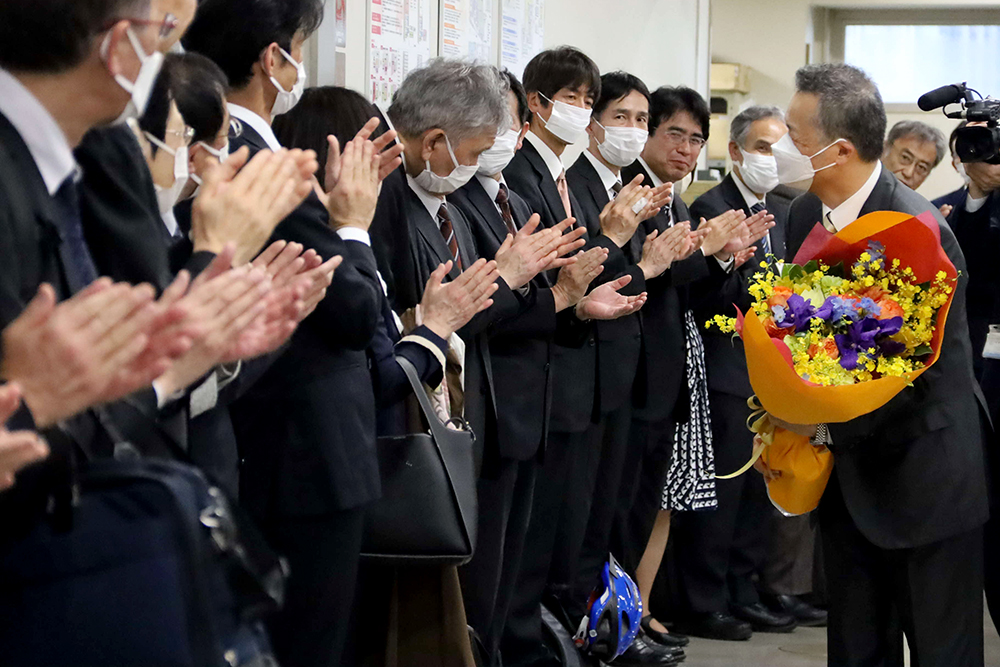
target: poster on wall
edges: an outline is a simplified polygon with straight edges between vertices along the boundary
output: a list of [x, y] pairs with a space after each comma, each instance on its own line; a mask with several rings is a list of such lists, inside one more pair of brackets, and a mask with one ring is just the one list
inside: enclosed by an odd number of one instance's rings
[[464, 58], [496, 64], [496, 60], [493, 45], [493, 37], [495, 16], [494, 11], [495, 0], [444, 0], [441, 9], [441, 55], [447, 57]]
[[409, 72], [422, 66], [433, 56], [430, 36], [431, 0], [371, 0], [369, 16], [369, 35], [370, 39], [369, 66], [370, 87], [368, 92], [370, 100], [384, 109], [388, 108], [395, 93]]
[[500, 66], [508, 69], [519, 78], [523, 78], [524, 68], [535, 55], [544, 49], [544, 8], [545, 0], [501, 0], [502, 5]]
[[336, 46], [342, 48], [346, 48], [346, 0], [336, 0]]

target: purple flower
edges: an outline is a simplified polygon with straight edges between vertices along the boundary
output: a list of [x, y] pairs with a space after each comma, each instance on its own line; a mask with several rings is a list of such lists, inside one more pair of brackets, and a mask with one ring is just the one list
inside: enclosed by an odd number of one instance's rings
[[857, 370], [860, 355], [873, 356], [892, 356], [900, 353], [905, 349], [905, 345], [889, 340], [890, 336], [897, 334], [901, 329], [903, 322], [901, 316], [884, 320], [880, 320], [870, 316], [850, 324], [845, 334], [838, 334], [834, 337], [840, 353], [840, 365], [847, 370]]
[[831, 311], [828, 320], [832, 323], [849, 322], [853, 322], [859, 319], [859, 316], [853, 301], [846, 300], [838, 296], [832, 296], [827, 298], [822, 308], [827, 308]]
[[810, 301], [797, 294], [792, 294], [788, 298], [786, 307], [781, 311], [781, 320], [777, 319], [779, 314], [777, 310], [772, 310], [775, 316], [775, 324], [780, 328], [794, 328], [795, 333], [799, 333], [808, 329], [810, 321], [817, 313], [816, 309], [812, 306]]

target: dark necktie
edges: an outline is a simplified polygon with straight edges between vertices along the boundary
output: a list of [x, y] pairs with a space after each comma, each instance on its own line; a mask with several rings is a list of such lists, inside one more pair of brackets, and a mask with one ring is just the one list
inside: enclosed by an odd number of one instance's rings
[[509, 192], [505, 184], [500, 183], [498, 192], [496, 198], [496, 203], [499, 208], [508, 231], [511, 235], [516, 235], [518, 231], [513, 218], [509, 200]]
[[72, 175], [60, 187], [54, 198], [58, 214], [56, 222], [60, 238], [59, 251], [70, 291], [74, 294], [85, 288], [98, 278], [98, 273], [84, 239], [77, 188]]
[[[765, 257], [772, 254], [772, 249], [768, 232], [761, 240], [761, 246], [764, 252]], [[758, 202], [751, 207], [751, 216], [755, 215], [765, 210], [764, 202]]]
[[441, 233], [450, 252], [454, 261], [455, 266], [460, 271], [464, 270], [459, 250], [457, 239], [451, 218], [446, 204], [442, 204], [438, 212], [438, 220]]
[[613, 199], [616, 198], [623, 188], [622, 182], [618, 181], [611, 187], [613, 194]]

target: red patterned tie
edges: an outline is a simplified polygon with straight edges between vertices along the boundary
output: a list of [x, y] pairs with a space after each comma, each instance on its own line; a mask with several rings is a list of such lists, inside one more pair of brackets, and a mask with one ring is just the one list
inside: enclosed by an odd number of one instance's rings
[[507, 188], [502, 182], [495, 200], [500, 210], [509, 234], [516, 235], [518, 231], [513, 218], [509, 200], [509, 193]]
[[459, 247], [451, 218], [446, 204], [442, 204], [438, 212], [438, 216], [439, 228], [453, 258], [455, 266], [459, 271], [463, 271], [464, 269], [459, 251]]

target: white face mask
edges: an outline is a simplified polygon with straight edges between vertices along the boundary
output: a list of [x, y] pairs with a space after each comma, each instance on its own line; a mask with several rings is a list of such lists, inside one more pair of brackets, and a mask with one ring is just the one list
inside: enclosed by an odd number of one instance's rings
[[832, 163], [817, 169], [813, 167], [811, 160], [845, 139], [838, 139], [811, 156], [804, 156], [796, 147], [789, 134], [784, 135], [772, 145], [772, 153], [777, 165], [779, 183], [789, 185], [798, 185], [804, 189], [808, 189], [811, 185], [814, 175], [820, 171], [833, 167], [837, 163]]
[[568, 144], [573, 144], [580, 140], [585, 132], [590, 122], [592, 114], [591, 110], [575, 106], [559, 101], [554, 101], [539, 93], [539, 96], [552, 104], [552, 111], [548, 121], [538, 115], [539, 119], [552, 134]]
[[955, 167], [958, 173], [963, 181], [964, 187], [968, 187], [971, 183], [971, 179], [968, 175], [964, 163], [958, 162]]
[[461, 165], [456, 157], [447, 135], [445, 135], [446, 145], [454, 167], [451, 173], [445, 177], [440, 176], [432, 171], [429, 160], [425, 162], [425, 169], [414, 179], [418, 185], [429, 193], [436, 195], [448, 195], [461, 188], [473, 178], [479, 169], [479, 165]]
[[494, 145], [489, 149], [480, 155], [478, 163], [478, 173], [484, 176], [491, 177], [501, 173], [509, 164], [515, 154], [521, 131], [509, 128], [497, 136]]
[[766, 194], [779, 185], [778, 167], [775, 157], [753, 153], [749, 153], [740, 148], [743, 159], [739, 169], [740, 176], [747, 187], [753, 192], [759, 194]]
[[165, 214], [175, 206], [179, 200], [182, 191], [187, 184], [189, 177], [188, 154], [188, 146], [182, 146], [177, 149], [172, 149], [163, 142], [150, 133], [145, 132], [146, 139], [174, 157], [174, 182], [167, 188], [154, 184], [161, 214]]
[[[200, 146], [211, 155], [217, 158], [220, 164], [224, 163], [228, 159], [230, 147], [228, 139], [222, 149], [217, 149], [204, 142], [196, 142]], [[192, 173], [190, 177], [199, 187], [203, 184], [203, 179], [198, 174]], [[197, 188], [195, 192], [192, 196], [197, 193]]]
[[297, 62], [286, 50], [278, 48], [285, 59], [296, 67], [297, 71], [297, 80], [290, 91], [286, 91], [273, 75], [270, 80], [277, 90], [277, 96], [271, 110], [272, 117], [287, 113], [293, 109], [299, 102], [304, 92], [307, 77], [304, 63]]
[[598, 149], [605, 160], [618, 167], [627, 167], [636, 161], [642, 152], [650, 135], [646, 129], [634, 127], [606, 127], [595, 121], [605, 132], [605, 141], [598, 144]]
[[[163, 64], [164, 55], [157, 51], [151, 54], [147, 55], [131, 27], [127, 27], [125, 32], [141, 64], [139, 74], [134, 82], [130, 81], [120, 73], [114, 76], [115, 81], [124, 90], [130, 94], [131, 98], [126, 107], [114, 124], [121, 124], [130, 119], [136, 119], [144, 114], [155, 83]], [[110, 43], [110, 32], [101, 47], [102, 56], [107, 60]]]

